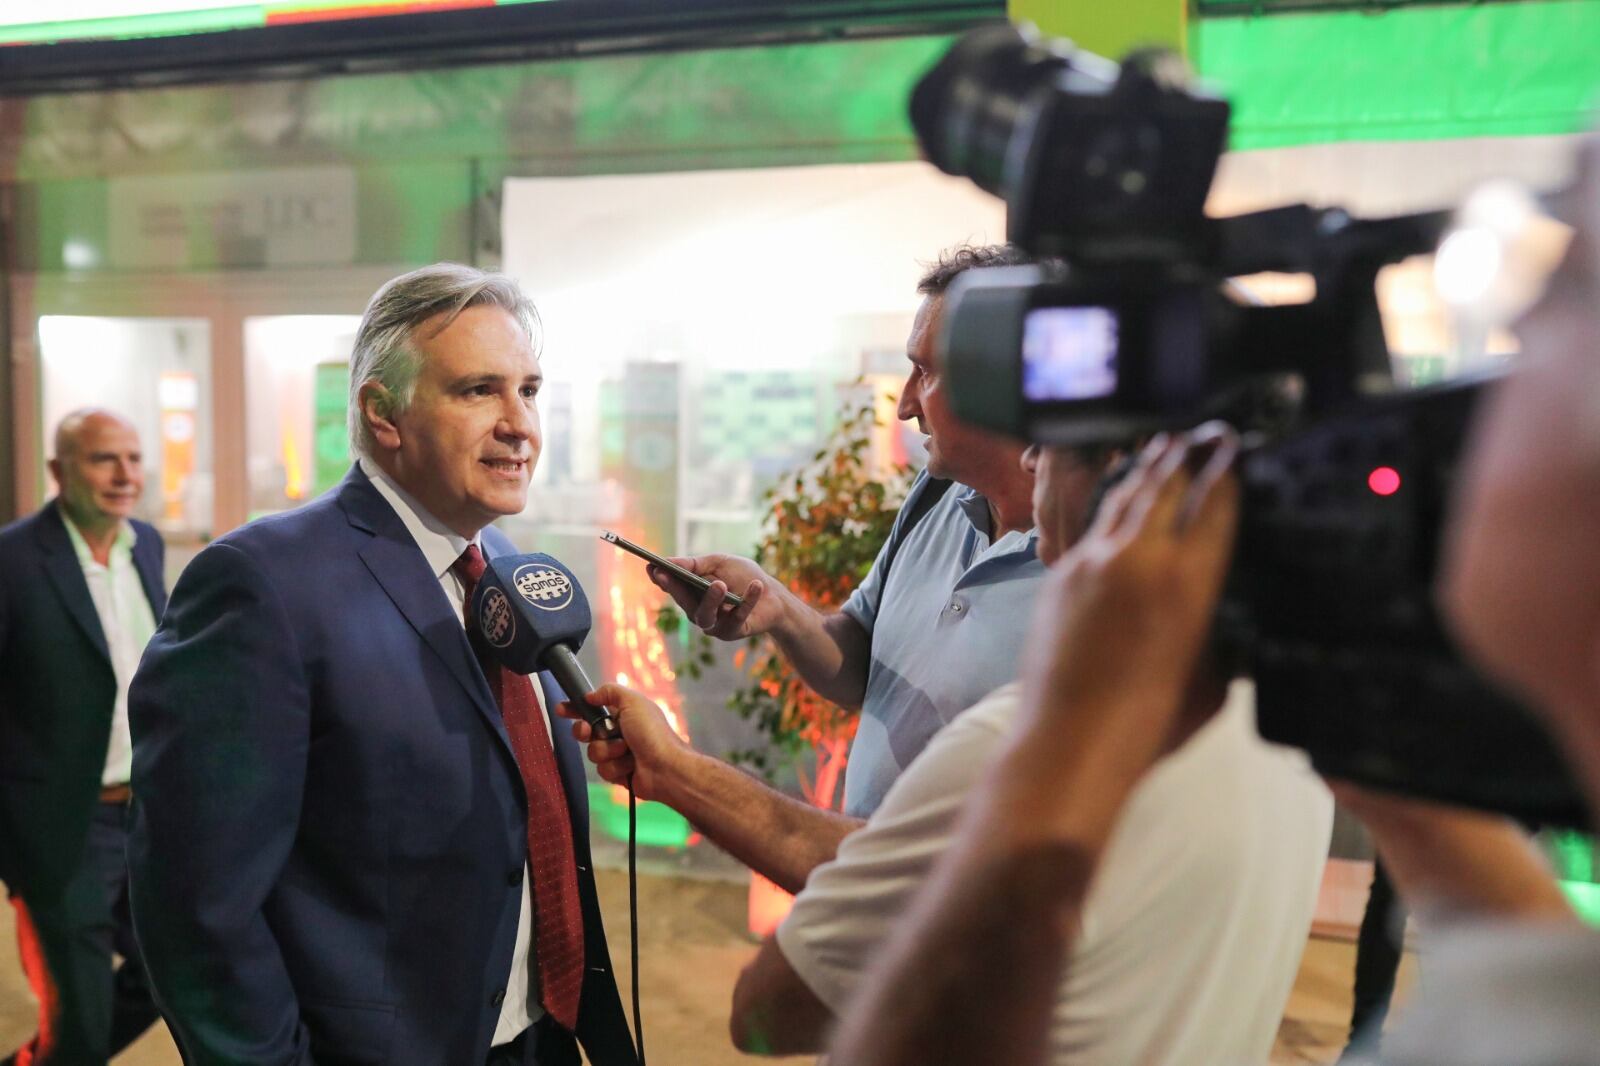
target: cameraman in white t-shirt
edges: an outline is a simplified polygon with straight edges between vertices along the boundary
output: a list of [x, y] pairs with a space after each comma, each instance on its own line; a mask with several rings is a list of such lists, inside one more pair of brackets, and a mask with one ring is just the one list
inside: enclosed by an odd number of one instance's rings
[[[1155, 765], [1128, 798], [1080, 914], [1069, 961], [1049, 1001], [1049, 1062], [1171, 1064], [1264, 1061], [1271, 1047], [1309, 932], [1332, 825], [1332, 798], [1300, 754], [1264, 743], [1255, 731], [1253, 687], [1235, 680], [1208, 654], [1188, 685], [1185, 715]], [[962, 819], [996, 757], [1014, 750], [1031, 710], [1019, 683], [1000, 689], [949, 725], [908, 769], [864, 828], [844, 841], [836, 860], [815, 871], [785, 922], [743, 974], [735, 994], [732, 1031], [741, 1048], [781, 1054], [821, 1049], [824, 1023], [848, 1009], [894, 928], [954, 842]], [[1036, 471], [1034, 508], [1041, 560], [1052, 565], [1081, 532], [1083, 460], [1072, 450], [1032, 448], [1023, 463]], [[952, 955], [939, 962], [978, 978], [986, 965], [982, 958]], [[823, 1008], [818, 1016], [795, 1018], [791, 1006], [809, 993]], [[985, 1061], [1004, 1061], [998, 1037]]]
[[[1183, 734], [1188, 667], [1201, 653], [1234, 541], [1239, 502], [1231, 434], [1156, 442], [1041, 596], [1041, 619], [1050, 624], [1027, 657], [1022, 730], [989, 769], [947, 854], [894, 933], [832, 1045], [831, 1066], [898, 1066], [934, 1062], [1036, 1064], [1048, 1061], [1055, 983], [1073, 967], [1128, 808], [1160, 756]], [[1448, 616], [1476, 663], [1540, 714], [1562, 747], [1594, 813], [1600, 813], [1600, 362], [1600, 140], [1588, 139], [1578, 179], [1554, 204], [1577, 232], [1542, 297], [1516, 324], [1524, 355], [1481, 413], [1450, 524], [1442, 593]], [[1600, 932], [1581, 927], [1526, 835], [1507, 819], [1341, 786], [1341, 799], [1367, 823], [1398, 886], [1432, 927], [1427, 981], [1384, 1043], [1384, 1061], [1399, 1066], [1559, 1066], [1595, 1062], [1600, 1044]], [[1501, 233], [1496, 263], [1517, 267]], [[1508, 277], [1516, 291], [1538, 292], [1527, 277]], [[1201, 1060], [1237, 1066], [1250, 1060], [1207, 1055]]]

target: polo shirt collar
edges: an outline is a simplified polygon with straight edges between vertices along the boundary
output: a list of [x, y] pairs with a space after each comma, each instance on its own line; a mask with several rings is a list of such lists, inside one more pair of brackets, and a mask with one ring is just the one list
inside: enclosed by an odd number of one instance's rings
[[[976, 532], [985, 539], [990, 539], [990, 508], [987, 499], [976, 489], [957, 483], [954, 487], [956, 491], [956, 503]], [[1024, 533], [1007, 533], [1007, 537], [1017, 536], [1020, 542], [1017, 547], [1031, 547], [1037, 539], [1037, 528], [1031, 528]]]

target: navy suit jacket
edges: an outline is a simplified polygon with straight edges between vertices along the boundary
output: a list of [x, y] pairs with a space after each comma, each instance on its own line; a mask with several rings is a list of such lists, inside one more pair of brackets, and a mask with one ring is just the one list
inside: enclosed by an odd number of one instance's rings
[[[23, 898], [39, 902], [59, 894], [79, 862], [103, 776], [118, 686], [102, 626], [59, 508], [53, 500], [39, 512], [0, 529], [0, 877]], [[163, 575], [164, 544], [154, 527], [134, 520], [133, 561], [156, 619], [166, 605]]]
[[[338, 488], [301, 509], [251, 523], [211, 544], [186, 568], [134, 681], [130, 703], [134, 743], [134, 818], [129, 847], [133, 920], [157, 998], [188, 1062], [269, 1065], [290, 1063], [476, 1066], [487, 1055], [511, 963], [527, 858], [525, 793], [500, 714], [455, 611], [402, 520], [356, 466]], [[586, 969], [577, 1034], [595, 1066], [633, 1066], [634, 1060], [606, 946], [590, 868], [586, 788], [581, 750], [565, 728], [552, 731], [573, 825], [586, 939]], [[486, 528], [481, 541], [490, 558], [513, 550], [504, 535]]]

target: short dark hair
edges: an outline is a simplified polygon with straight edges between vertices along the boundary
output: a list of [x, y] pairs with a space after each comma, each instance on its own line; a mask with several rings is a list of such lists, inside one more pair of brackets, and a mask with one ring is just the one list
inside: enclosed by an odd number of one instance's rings
[[917, 293], [926, 296], [942, 296], [957, 276], [967, 270], [992, 267], [1026, 265], [1035, 262], [1034, 256], [1019, 247], [1011, 244], [992, 244], [983, 246], [963, 245], [944, 250], [934, 263], [927, 265], [924, 273], [917, 285]]

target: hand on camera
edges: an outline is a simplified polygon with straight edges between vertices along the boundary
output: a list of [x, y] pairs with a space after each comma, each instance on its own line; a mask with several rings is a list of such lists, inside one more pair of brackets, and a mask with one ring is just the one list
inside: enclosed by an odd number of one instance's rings
[[626, 785], [631, 782], [636, 796], [644, 801], [665, 799], [671, 782], [676, 779], [675, 769], [682, 760], [693, 755], [693, 749], [674, 732], [659, 706], [645, 694], [614, 684], [607, 684], [585, 697], [591, 705], [610, 708], [622, 736], [615, 739], [596, 739], [592, 728], [570, 702], [563, 702], [555, 708], [558, 715], [573, 721], [572, 736], [588, 746], [588, 758], [595, 764], [598, 775], [608, 783]]
[[1092, 747], [1120, 777], [1135, 778], [1165, 750], [1177, 729], [1230, 561], [1238, 517], [1240, 489], [1231, 469], [1238, 453], [1238, 438], [1226, 427], [1214, 425], [1171, 439], [1162, 434], [1145, 449], [1128, 478], [1108, 495], [1087, 534], [1054, 566], [1039, 602], [1037, 626], [1025, 676], [1033, 721], [1050, 729], [1064, 724], [1077, 742]]
[[[711, 587], [703, 593], [686, 585], [668, 573], [652, 566], [646, 569], [652, 582], [669, 594], [695, 625], [716, 638], [731, 641], [769, 632], [781, 619], [780, 598], [767, 592], [774, 581], [751, 560], [731, 555], [710, 554], [691, 558], [674, 558], [670, 561], [712, 581]], [[744, 602], [736, 607], [725, 607], [725, 598], [730, 589], [742, 596]]]

